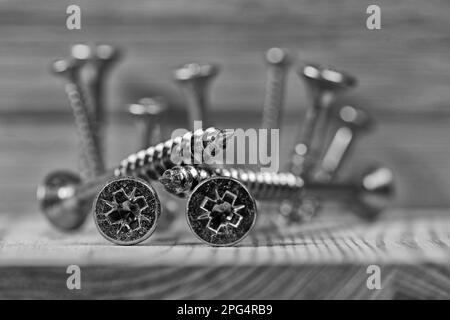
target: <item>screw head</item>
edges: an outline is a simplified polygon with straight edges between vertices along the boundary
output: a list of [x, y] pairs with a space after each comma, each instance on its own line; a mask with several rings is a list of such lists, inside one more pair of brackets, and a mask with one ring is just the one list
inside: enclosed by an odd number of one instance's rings
[[201, 240], [209, 245], [218, 246], [230, 246], [236, 244], [245, 238], [249, 233], [253, 227], [256, 221], [257, 213], [256, 203], [253, 197], [244, 185], [236, 179], [225, 177], [214, 177], [204, 181], [197, 186], [188, 198], [186, 215], [188, 224], [195, 235]]
[[117, 61], [121, 58], [121, 50], [118, 48], [114, 46], [106, 44], [100, 44], [95, 47], [96, 58], [98, 59], [106, 62], [113, 63]]
[[119, 245], [132, 245], [137, 244], [149, 238], [154, 231], [161, 213], [161, 206], [160, 201], [153, 187], [147, 182], [139, 178], [128, 177], [113, 180], [107, 183], [101, 190], [97, 196], [94, 203], [94, 219], [98, 230], [103, 237], [112, 242]]
[[347, 126], [352, 127], [353, 129], [368, 130], [366, 131], [373, 129], [374, 125], [374, 122], [370, 115], [363, 109], [350, 106], [347, 105], [342, 107], [339, 111], [339, 120], [343, 122]]
[[287, 50], [282, 48], [274, 47], [267, 50], [265, 57], [268, 64], [283, 66], [286, 66], [290, 64], [291, 60], [290, 56]]
[[130, 114], [137, 117], [154, 116], [158, 116], [167, 109], [167, 101], [162, 97], [156, 97], [152, 98], [143, 98], [138, 101], [138, 103], [132, 104], [129, 106], [128, 110]]
[[219, 71], [218, 65], [214, 64], [189, 63], [177, 68], [174, 72], [174, 76], [175, 80], [180, 81], [187, 81], [195, 79], [204, 79], [211, 78], [217, 75]]
[[325, 90], [334, 90], [347, 89], [356, 86], [357, 82], [355, 77], [347, 73], [338, 70], [331, 67], [325, 67], [314, 64], [308, 64], [300, 68], [299, 72], [311, 85], [317, 86]]
[[83, 201], [74, 197], [77, 187], [81, 184], [82, 180], [78, 174], [68, 171], [58, 170], [47, 175], [42, 184], [38, 186], [37, 193], [37, 197], [41, 210], [52, 225], [64, 231], [69, 231], [78, 229], [84, 222], [87, 215], [90, 211], [92, 203], [89, 201]]
[[77, 60], [86, 61], [92, 58], [92, 50], [90, 46], [86, 44], [83, 44], [79, 43], [81, 44], [76, 44], [71, 47], [71, 54], [72, 58]]
[[358, 200], [356, 203], [356, 211], [363, 217], [370, 220], [375, 219], [382, 210], [385, 209], [393, 197], [395, 188], [394, 179], [394, 175], [391, 169], [381, 166], [372, 166], [363, 171], [358, 180], [360, 187], [360, 191], [358, 195]]
[[65, 77], [69, 77], [67, 78], [72, 79], [77, 76], [76, 75], [76, 74], [85, 63], [86, 61], [79, 59], [75, 59], [69, 58], [71, 59], [60, 59], [53, 62], [51, 66], [51, 70], [55, 75], [59, 75]]

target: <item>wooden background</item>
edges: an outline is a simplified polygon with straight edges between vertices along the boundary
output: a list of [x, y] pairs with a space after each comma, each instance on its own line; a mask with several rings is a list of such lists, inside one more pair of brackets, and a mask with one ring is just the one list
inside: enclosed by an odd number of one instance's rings
[[[265, 69], [262, 57], [265, 50], [273, 45], [290, 48], [299, 59], [331, 64], [357, 75], [361, 85], [341, 100], [369, 109], [378, 122], [378, 130], [361, 141], [347, 170], [366, 162], [379, 161], [391, 166], [397, 174], [398, 184], [397, 206], [446, 206], [450, 204], [450, 129], [448, 125], [450, 121], [450, 22], [448, 15], [450, 4], [446, 1], [377, 1], [382, 13], [382, 30], [367, 31], [365, 10], [372, 1], [268, 1], [208, 1], [204, 0], [122, 1], [113, 0], [77, 1], [82, 10], [82, 31], [70, 31], [65, 28], [66, 8], [73, 1], [30, 1], [17, 0], [0, 2], [0, 212], [13, 214], [36, 213], [34, 197], [35, 186], [47, 172], [55, 168], [76, 168], [76, 142], [73, 124], [61, 81], [48, 73], [49, 65], [53, 59], [67, 55], [71, 43], [93, 41], [117, 44], [123, 48], [126, 56], [111, 77], [108, 104], [111, 111], [108, 135], [108, 164], [113, 165], [128, 153], [136, 150], [135, 132], [131, 122], [123, 113], [126, 104], [146, 95], [163, 94], [170, 100], [171, 118], [183, 126], [184, 104], [171, 78], [171, 68], [190, 60], [218, 62], [222, 65], [222, 71], [212, 87], [212, 108], [218, 127], [250, 127], [259, 125], [265, 75]], [[305, 98], [304, 86], [292, 71], [289, 78], [287, 103], [281, 157], [283, 162], [293, 143], [293, 133], [301, 122]], [[168, 132], [173, 123], [165, 125]]]
[[[392, 207], [405, 215], [416, 213], [422, 217], [417, 228], [401, 223], [393, 226], [389, 237], [384, 238], [385, 222], [375, 226], [382, 240], [372, 247], [351, 244], [357, 237], [341, 237], [325, 228], [325, 235], [316, 242], [315, 233], [301, 233], [300, 241], [288, 246], [261, 243], [249, 250], [256, 256], [260, 250], [288, 257], [275, 269], [267, 265], [236, 267], [226, 273], [214, 268], [183, 268], [182, 255], [173, 254], [174, 261], [148, 259], [145, 266], [138, 263], [134, 270], [138, 276], [134, 292], [124, 292], [130, 282], [128, 269], [112, 267], [107, 272], [88, 259], [73, 262], [88, 264], [88, 287], [79, 297], [182, 297], [205, 298], [212, 292], [218, 293], [213, 297], [283, 297], [292, 298], [319, 297], [387, 298], [398, 297], [449, 297], [448, 270], [440, 267], [426, 268], [410, 259], [406, 267], [393, 267], [390, 259], [386, 268], [387, 282], [401, 283], [402, 292], [391, 292], [391, 287], [381, 293], [364, 291], [366, 259], [358, 262], [339, 258], [330, 266], [324, 266], [323, 261], [312, 264], [302, 255], [305, 250], [321, 255], [319, 243], [337, 240], [336, 251], [343, 247], [344, 256], [360, 255], [364, 258], [383, 255], [387, 244], [398, 250], [386, 250], [394, 258], [411, 250], [420, 257], [427, 253], [432, 256], [426, 262], [448, 265], [449, 229], [447, 208], [450, 204], [450, 2], [443, 0], [420, 1], [416, 0], [322, 0], [232, 0], [228, 1], [186, 0], [99, 0], [95, 1], [79, 0], [10, 0], [0, 3], [0, 255], [8, 258], [1, 260], [0, 297], [75, 297], [64, 287], [65, 269], [58, 266], [45, 267], [49, 256], [60, 258], [81, 252], [81, 257], [92, 258], [107, 248], [123, 262], [131, 255], [144, 251], [151, 257], [173, 249], [158, 242], [126, 251], [103, 242], [95, 232], [65, 237], [53, 231], [39, 214], [35, 198], [36, 186], [49, 171], [59, 168], [77, 170], [77, 146], [75, 130], [61, 82], [48, 72], [51, 60], [67, 55], [71, 43], [92, 41], [115, 44], [123, 48], [125, 57], [110, 78], [108, 99], [109, 115], [107, 163], [111, 166], [137, 148], [136, 133], [132, 122], [124, 112], [126, 105], [144, 96], [158, 94], [168, 97], [172, 111], [164, 125], [165, 131], [184, 125], [185, 106], [170, 74], [174, 67], [187, 61], [210, 61], [220, 63], [223, 69], [212, 87], [212, 118], [218, 126], [228, 128], [259, 126], [265, 76], [263, 54], [268, 47], [277, 46], [289, 47], [298, 59], [333, 65], [356, 75], [360, 86], [342, 98], [343, 102], [367, 108], [377, 120], [377, 131], [362, 139], [345, 170], [349, 175], [366, 162], [382, 162], [394, 169], [397, 179], [397, 195]], [[295, 74], [291, 72], [288, 85], [287, 110], [282, 132], [281, 161], [285, 162], [302, 117], [306, 101], [304, 87]], [[77, 3], [82, 8], [82, 31], [70, 31], [65, 28], [66, 6]], [[382, 29], [374, 32], [366, 29], [366, 7], [375, 3], [381, 7]], [[188, 242], [174, 250], [185, 250], [192, 245], [200, 259], [221, 257], [216, 249], [211, 249]], [[240, 275], [220, 292], [205, 283], [204, 278], [219, 284], [234, 273]], [[436, 210], [441, 217], [431, 226], [426, 224], [428, 214]], [[288, 259], [291, 248], [300, 258], [296, 266]], [[179, 275], [168, 285], [161, 282], [161, 276]], [[262, 290], [264, 280], [273, 278], [271, 290]], [[279, 290], [284, 282], [294, 284], [288, 291]], [[102, 282], [117, 279], [117, 283], [105, 288]], [[242, 247], [228, 252], [242, 255]], [[312, 279], [324, 279], [325, 283], [313, 284]], [[237, 261], [231, 258], [222, 262], [226, 265]], [[435, 228], [443, 230], [436, 239]], [[34, 253], [36, 260], [26, 256]], [[37, 264], [43, 268], [28, 268]]]

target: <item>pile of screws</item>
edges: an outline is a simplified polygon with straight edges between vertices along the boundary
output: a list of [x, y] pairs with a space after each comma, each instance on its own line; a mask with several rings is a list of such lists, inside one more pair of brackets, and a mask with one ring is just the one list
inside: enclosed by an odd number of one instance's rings
[[[354, 147], [357, 136], [373, 128], [373, 121], [364, 110], [350, 106], [336, 106], [336, 97], [357, 84], [353, 76], [335, 69], [306, 63], [297, 70], [308, 90], [310, 101], [286, 171], [268, 173], [243, 168], [210, 166], [203, 163], [192, 165], [192, 154], [182, 151], [196, 148], [223, 151], [234, 136], [228, 131], [215, 128], [199, 129], [162, 142], [160, 118], [168, 110], [166, 100], [161, 97], [144, 98], [128, 107], [129, 112], [136, 120], [140, 138], [139, 145], [141, 150], [130, 155], [114, 168], [106, 170], [103, 162], [105, 111], [104, 101], [106, 76], [121, 55], [118, 49], [109, 45], [90, 45], [78, 44], [73, 46], [69, 58], [56, 61], [52, 66], [53, 72], [64, 77], [66, 81], [65, 88], [74, 116], [80, 143], [81, 176], [71, 171], [56, 171], [49, 174], [38, 188], [37, 196], [43, 213], [54, 226], [64, 231], [77, 230], [83, 225], [89, 213], [93, 211], [94, 220], [101, 235], [112, 242], [121, 245], [133, 245], [148, 239], [154, 231], [161, 216], [179, 214], [179, 209], [170, 204], [176, 198], [187, 198], [186, 217], [191, 230], [201, 240], [213, 246], [232, 246], [247, 236], [255, 224], [257, 213], [256, 200], [278, 201], [279, 209], [273, 220], [279, 227], [307, 221], [317, 213], [324, 199], [335, 199], [352, 205], [355, 213], [367, 220], [374, 220], [386, 206], [393, 193], [393, 174], [387, 167], [371, 166], [353, 179], [341, 181], [338, 176], [341, 167]], [[292, 55], [285, 49], [271, 48], [266, 53], [267, 75], [263, 111], [262, 128], [277, 129], [281, 127], [281, 122], [287, 76], [293, 64]], [[174, 78], [180, 87], [187, 103], [190, 122], [199, 121], [209, 124], [208, 86], [219, 71], [218, 65], [190, 63], [174, 70]], [[338, 124], [331, 141], [327, 133]], [[157, 190], [158, 183], [164, 187]]]

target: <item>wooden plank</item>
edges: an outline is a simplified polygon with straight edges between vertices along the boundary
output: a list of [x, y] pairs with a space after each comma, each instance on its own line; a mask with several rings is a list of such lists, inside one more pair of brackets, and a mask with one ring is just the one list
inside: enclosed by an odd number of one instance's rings
[[[127, 56], [116, 72], [111, 83], [113, 109], [118, 110], [128, 103], [129, 92], [139, 90], [168, 94], [179, 98], [179, 93], [170, 79], [172, 67], [188, 60], [214, 61], [223, 64], [223, 71], [213, 86], [214, 110], [259, 110], [263, 97], [264, 73], [263, 52], [270, 46], [278, 45], [290, 48], [302, 59], [335, 65], [355, 74], [360, 80], [360, 88], [351, 94], [364, 105], [384, 113], [395, 111], [409, 112], [414, 111], [433, 112], [446, 110], [450, 99], [449, 83], [450, 65], [446, 56], [450, 45], [448, 39], [449, 22], [447, 16], [448, 3], [442, 0], [424, 1], [377, 1], [382, 10], [382, 30], [369, 32], [365, 27], [366, 9], [373, 2], [356, 0], [315, 2], [290, 0], [254, 2], [250, 0], [220, 3], [203, 0], [190, 1], [188, 6], [180, 0], [152, 1], [133, 0], [125, 2], [116, 0], [78, 1], [83, 11], [83, 25], [81, 31], [69, 31], [65, 28], [66, 4], [55, 0], [46, 0], [37, 4], [30, 0], [3, 1], [0, 16], [0, 110], [8, 112], [46, 110], [60, 110], [63, 97], [60, 82], [48, 74], [48, 66], [52, 59], [66, 55], [70, 43], [91, 41], [112, 42], [124, 47]], [[293, 73], [289, 82], [287, 102], [289, 110], [295, 110], [305, 102], [304, 88]]]
[[[212, 248], [195, 241], [186, 229], [177, 225], [166, 235], [158, 233], [148, 242], [142, 245], [131, 247], [114, 246], [103, 240], [91, 224], [82, 233], [63, 235], [53, 230], [41, 219], [3, 217], [0, 221], [0, 298], [162, 298], [171, 299], [186, 298], [265, 299], [269, 298], [282, 299], [384, 299], [404, 295], [417, 298], [450, 298], [450, 272], [448, 268], [450, 260], [450, 219], [447, 212], [426, 210], [389, 212], [388, 217], [373, 224], [366, 224], [335, 210], [310, 224], [269, 232], [258, 229], [239, 246], [228, 248]], [[72, 264], [80, 265], [82, 272], [82, 291], [69, 291], [66, 286], [67, 275], [66, 268]], [[366, 284], [368, 276], [367, 267], [374, 264], [381, 268], [382, 290], [369, 290]]]

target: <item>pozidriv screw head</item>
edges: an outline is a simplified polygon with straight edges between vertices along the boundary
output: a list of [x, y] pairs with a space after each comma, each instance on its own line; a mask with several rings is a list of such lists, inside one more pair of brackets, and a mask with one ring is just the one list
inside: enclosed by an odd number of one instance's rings
[[188, 198], [186, 214], [188, 224], [195, 235], [201, 240], [209, 245], [218, 246], [230, 246], [236, 244], [245, 238], [254, 226], [257, 215], [257, 210], [255, 200], [244, 185], [236, 179], [225, 177], [214, 177], [204, 181], [197, 186]]
[[147, 182], [139, 178], [128, 177], [113, 180], [107, 183], [99, 193], [94, 203], [94, 219], [100, 234], [108, 240], [116, 244], [123, 245], [133, 245], [141, 242], [149, 238], [156, 228], [161, 211], [161, 205], [158, 197], [153, 187]]

